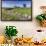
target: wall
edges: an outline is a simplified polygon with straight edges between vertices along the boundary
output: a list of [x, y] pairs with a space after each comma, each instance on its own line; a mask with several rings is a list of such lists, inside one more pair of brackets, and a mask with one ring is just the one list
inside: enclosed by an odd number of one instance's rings
[[[6, 25], [13, 25], [17, 27], [18, 31], [19, 31], [18, 36], [21, 36], [23, 34], [25, 36], [32, 36], [30, 35], [34, 33], [35, 32], [36, 32], [37, 29], [41, 29], [46, 30], [46, 28], [40, 27], [37, 22], [35, 18], [36, 16], [37, 15], [41, 13], [40, 6], [45, 5], [46, 5], [46, 0], [33, 0], [33, 13], [32, 18], [33, 16], [32, 21], [22, 21], [24, 22], [20, 21], [21, 22], [15, 21], [0, 21], [0, 34], [4, 34], [5, 29], [4, 31]], [[33, 33], [32, 33], [32, 32], [33, 32]]]

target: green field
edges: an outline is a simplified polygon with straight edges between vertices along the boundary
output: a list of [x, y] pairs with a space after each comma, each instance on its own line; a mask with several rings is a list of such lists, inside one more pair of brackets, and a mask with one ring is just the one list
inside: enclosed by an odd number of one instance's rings
[[31, 8], [14, 8], [10, 10], [3, 8], [2, 11], [2, 20], [30, 20], [31, 18]]

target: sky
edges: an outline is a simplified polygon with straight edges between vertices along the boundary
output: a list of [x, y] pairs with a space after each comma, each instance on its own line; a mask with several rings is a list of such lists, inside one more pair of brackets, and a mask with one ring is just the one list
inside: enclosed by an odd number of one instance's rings
[[6, 1], [3, 0], [2, 3], [2, 7], [12, 7], [16, 6], [19, 7], [23, 7], [23, 4], [26, 4], [27, 7], [31, 7], [31, 1], [10, 1], [6, 0], [8, 1], [4, 0]]
[[1, 0], [4, 1], [33, 1], [31, 0]]

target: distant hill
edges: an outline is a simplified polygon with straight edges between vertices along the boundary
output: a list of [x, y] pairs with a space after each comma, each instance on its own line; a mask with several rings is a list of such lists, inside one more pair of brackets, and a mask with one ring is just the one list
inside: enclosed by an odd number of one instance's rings
[[10, 10], [15, 8], [13, 7], [2, 7], [2, 9]]
[[[25, 8], [25, 7], [17, 7], [17, 6], [14, 6], [14, 7], [2, 7], [2, 9], [5, 9], [5, 10], [11, 10], [16, 8]], [[26, 8], [27, 8], [27, 7]]]

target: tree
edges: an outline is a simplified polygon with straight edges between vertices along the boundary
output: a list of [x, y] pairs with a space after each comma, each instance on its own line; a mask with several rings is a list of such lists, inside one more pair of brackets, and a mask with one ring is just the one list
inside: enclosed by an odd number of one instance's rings
[[26, 4], [23, 4], [24, 7], [26, 7]]

